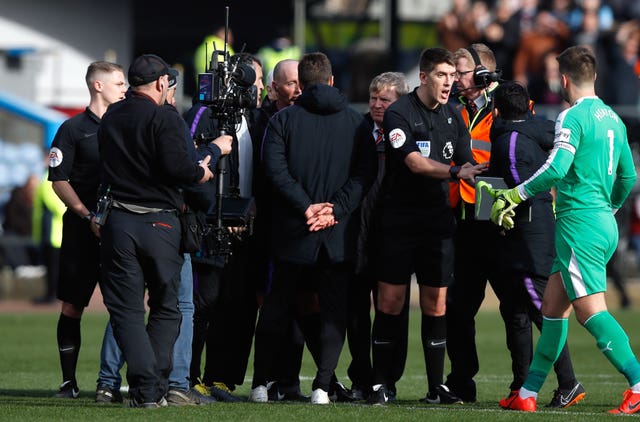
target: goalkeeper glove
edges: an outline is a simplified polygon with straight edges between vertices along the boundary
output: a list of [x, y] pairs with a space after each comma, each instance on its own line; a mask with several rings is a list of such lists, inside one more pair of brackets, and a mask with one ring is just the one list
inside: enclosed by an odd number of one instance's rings
[[517, 188], [513, 188], [496, 191], [496, 199], [492, 207], [490, 219], [495, 224], [509, 230], [514, 227], [513, 217], [515, 216], [515, 207], [523, 201], [519, 194]]
[[497, 192], [492, 187], [492, 185], [484, 181], [478, 181], [480, 182], [476, 183], [475, 188], [478, 192], [478, 190], [483, 190], [483, 189], [490, 195], [494, 198], [497, 196]]

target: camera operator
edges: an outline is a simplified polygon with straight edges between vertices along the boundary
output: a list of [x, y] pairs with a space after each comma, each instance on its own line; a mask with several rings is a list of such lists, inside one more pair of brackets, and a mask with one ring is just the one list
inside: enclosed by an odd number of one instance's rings
[[[194, 336], [191, 369], [191, 380], [196, 383], [193, 387], [201, 393], [210, 395], [221, 401], [233, 402], [241, 400], [232, 393], [236, 386], [243, 383], [251, 348], [258, 306], [256, 296], [257, 284], [265, 277], [258, 274], [257, 253], [264, 253], [255, 247], [254, 239], [242, 227], [224, 228], [232, 233], [230, 254], [226, 256], [218, 251], [202, 251], [192, 257], [195, 276], [194, 301]], [[251, 198], [254, 193], [254, 173], [255, 163], [259, 158], [260, 145], [265, 124], [259, 121], [261, 115], [256, 108], [244, 109], [239, 123], [232, 128], [233, 142], [226, 173], [222, 174], [224, 181], [224, 192], [217, 192], [219, 184], [211, 183], [211, 203], [209, 209], [216, 209], [214, 200], [220, 193], [225, 197]], [[185, 118], [192, 131], [192, 135], [209, 137], [224, 128], [226, 122], [213, 110], [202, 103], [197, 103], [186, 113]], [[230, 64], [232, 68], [243, 65], [251, 67], [255, 72], [253, 84], [257, 87], [256, 107], [260, 98], [259, 94], [264, 88], [262, 81], [262, 66], [256, 57], [245, 53], [240, 53], [231, 57]], [[204, 373], [201, 378], [201, 357], [206, 342]], [[234, 112], [241, 111], [241, 107], [227, 106]]]
[[[112, 197], [112, 208], [107, 218], [102, 221], [101, 234], [102, 243], [100, 253], [102, 272], [100, 284], [106, 306], [109, 312], [115, 337], [121, 348], [128, 366], [127, 375], [130, 397], [129, 407], [153, 408], [166, 405], [167, 379], [172, 366], [173, 345], [178, 335], [180, 320], [177, 295], [183, 258], [180, 252], [181, 231], [178, 213], [183, 203], [178, 186], [206, 182], [214, 176], [209, 169], [211, 156], [207, 156], [198, 166], [190, 159], [184, 140], [184, 125], [178, 114], [163, 105], [167, 97], [169, 74], [176, 76], [177, 72], [171, 68], [158, 56], [147, 54], [137, 58], [129, 68], [128, 77], [132, 90], [126, 99], [109, 107], [103, 118], [98, 134], [103, 186], [107, 186]], [[144, 288], [148, 289], [150, 314], [145, 325]]]

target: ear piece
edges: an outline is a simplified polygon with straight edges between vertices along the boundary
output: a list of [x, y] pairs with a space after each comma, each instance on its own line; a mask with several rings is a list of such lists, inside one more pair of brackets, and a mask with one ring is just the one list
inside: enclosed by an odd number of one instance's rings
[[487, 68], [482, 65], [481, 61], [477, 52], [473, 47], [470, 46], [465, 49], [471, 54], [474, 61], [475, 68], [473, 76], [474, 80], [474, 84], [479, 87], [486, 87], [493, 82], [499, 81], [501, 76], [501, 71], [497, 70], [494, 72], [490, 72]]

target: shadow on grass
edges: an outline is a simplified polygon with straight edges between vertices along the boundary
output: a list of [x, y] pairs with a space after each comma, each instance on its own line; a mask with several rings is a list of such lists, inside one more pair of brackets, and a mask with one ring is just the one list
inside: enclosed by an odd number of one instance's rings
[[[40, 403], [48, 406], [57, 404], [65, 406], [82, 406], [93, 405], [101, 407], [110, 406], [111, 404], [95, 403], [95, 392], [90, 391], [86, 392], [81, 391], [77, 399], [63, 398], [55, 398], [54, 395], [57, 391], [49, 389], [0, 389], [0, 401], [4, 404], [23, 404], [36, 405]], [[30, 401], [33, 399], [44, 399], [38, 402]], [[123, 405], [121, 403], [113, 405]]]

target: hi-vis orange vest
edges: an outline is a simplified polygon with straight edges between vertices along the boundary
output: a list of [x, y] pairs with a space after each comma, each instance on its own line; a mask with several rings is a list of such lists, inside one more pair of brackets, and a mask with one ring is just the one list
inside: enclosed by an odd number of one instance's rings
[[[463, 119], [469, 131], [471, 139], [471, 149], [472, 155], [476, 163], [483, 163], [489, 161], [491, 149], [490, 136], [490, 130], [493, 122], [492, 105], [486, 90], [482, 93], [486, 98], [485, 106], [479, 108], [474, 119], [470, 121], [469, 111], [464, 106], [466, 99], [460, 98], [460, 104], [456, 107], [460, 112]], [[467, 203], [475, 204], [475, 188], [463, 180], [456, 182], [450, 182], [450, 203], [452, 207], [456, 207], [461, 199]]]
[[[466, 108], [462, 108], [462, 117], [470, 131], [472, 155], [477, 164], [489, 162], [491, 149], [490, 132], [491, 126], [493, 122], [493, 115], [490, 108], [491, 104], [487, 103], [484, 108], [480, 109], [473, 121], [469, 122], [469, 114]], [[475, 203], [475, 188], [464, 180], [460, 180], [459, 186], [460, 196], [466, 203]]]

